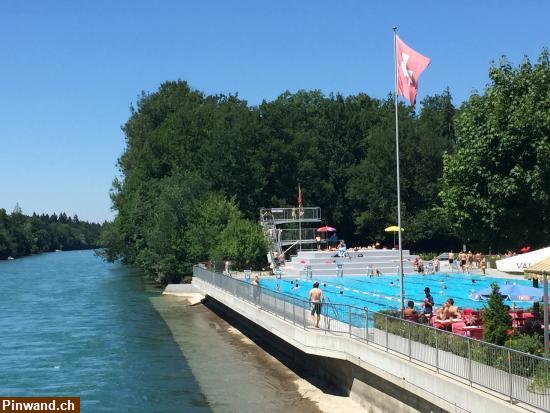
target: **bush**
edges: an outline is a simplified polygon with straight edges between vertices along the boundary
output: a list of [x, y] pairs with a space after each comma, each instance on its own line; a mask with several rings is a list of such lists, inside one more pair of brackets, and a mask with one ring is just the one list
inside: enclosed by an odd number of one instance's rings
[[503, 303], [503, 298], [499, 292], [499, 286], [495, 283], [491, 284], [492, 292], [488, 300], [487, 306], [482, 316], [484, 327], [484, 340], [488, 342], [501, 346], [503, 345], [508, 337], [508, 331], [511, 326], [511, 318], [506, 307]]
[[539, 363], [534, 375], [532, 383], [528, 386], [528, 390], [536, 393], [550, 395], [550, 362]]
[[513, 349], [522, 352], [536, 355], [541, 356], [544, 351], [543, 345], [540, 336], [536, 334], [532, 336], [525, 334], [515, 334], [505, 343], [505, 347]]
[[228, 259], [232, 261], [233, 269], [242, 270], [250, 268], [261, 268], [268, 250], [268, 246], [260, 226], [257, 222], [252, 221], [238, 217], [240, 218], [231, 219], [221, 234], [219, 243], [214, 250], [212, 257], [218, 260]]

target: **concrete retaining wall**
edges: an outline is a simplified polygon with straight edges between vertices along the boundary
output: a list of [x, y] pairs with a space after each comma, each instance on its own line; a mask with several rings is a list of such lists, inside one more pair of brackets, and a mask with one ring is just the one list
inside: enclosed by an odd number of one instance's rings
[[349, 337], [320, 331], [307, 330], [286, 321], [195, 277], [192, 282], [199, 290], [213, 299], [210, 303], [222, 316], [236, 320], [242, 329], [260, 336], [257, 340], [269, 344], [277, 349], [293, 366], [311, 371], [357, 401], [369, 411], [376, 412], [496, 412], [501, 413], [535, 411], [511, 404], [499, 398], [421, 365], [413, 363], [391, 352], [386, 351], [374, 345], [369, 345]]

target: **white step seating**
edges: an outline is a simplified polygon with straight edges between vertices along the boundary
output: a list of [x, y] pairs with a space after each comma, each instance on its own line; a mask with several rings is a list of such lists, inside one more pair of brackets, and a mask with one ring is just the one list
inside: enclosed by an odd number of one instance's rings
[[[383, 274], [397, 274], [399, 266], [399, 250], [389, 250], [367, 249], [368, 250], [350, 251], [348, 257], [335, 257], [337, 251], [301, 251], [288, 262], [285, 264], [284, 271], [285, 276], [306, 276], [306, 267], [310, 265], [313, 276], [336, 276], [338, 267], [338, 264], [342, 264], [343, 272], [344, 276], [351, 276], [368, 275], [369, 271], [373, 271], [377, 269]], [[414, 273], [413, 261], [417, 256], [411, 255], [409, 250], [403, 250], [403, 269], [404, 273]]]

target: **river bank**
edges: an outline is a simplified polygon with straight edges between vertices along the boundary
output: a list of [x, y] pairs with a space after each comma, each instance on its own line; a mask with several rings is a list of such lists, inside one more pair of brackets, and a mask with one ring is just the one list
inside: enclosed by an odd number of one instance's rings
[[360, 406], [348, 397], [324, 392], [313, 384], [316, 379], [300, 377], [278, 360], [263, 350], [239, 331], [203, 305], [188, 306], [185, 298], [173, 296], [151, 297], [152, 303], [166, 323], [183, 354], [211, 408], [216, 412], [261, 412], [342, 413], [365, 412]]

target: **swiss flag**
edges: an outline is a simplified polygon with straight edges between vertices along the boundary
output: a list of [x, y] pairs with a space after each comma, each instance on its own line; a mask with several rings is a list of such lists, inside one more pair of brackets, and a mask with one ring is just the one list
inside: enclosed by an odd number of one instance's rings
[[402, 96], [410, 102], [414, 108], [418, 87], [418, 79], [420, 75], [430, 63], [430, 59], [420, 54], [408, 46], [397, 36], [396, 37], [397, 68], [398, 78], [398, 95]]

